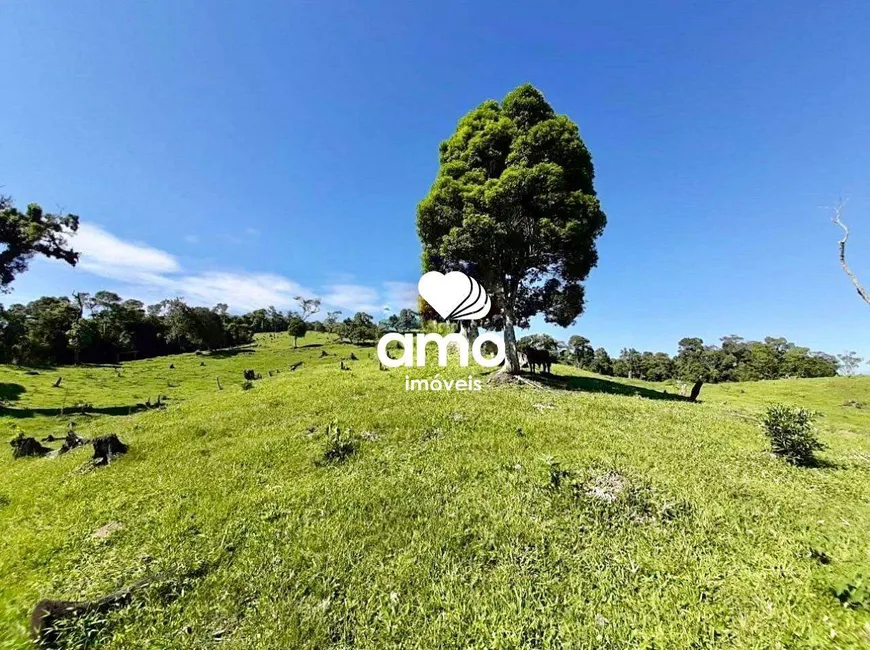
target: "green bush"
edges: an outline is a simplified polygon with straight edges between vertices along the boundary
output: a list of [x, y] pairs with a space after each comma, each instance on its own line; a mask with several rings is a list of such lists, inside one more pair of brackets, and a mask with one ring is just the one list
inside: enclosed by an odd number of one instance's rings
[[854, 608], [870, 606], [870, 580], [859, 574], [857, 574], [850, 579], [843, 580], [835, 586], [834, 591], [835, 595], [841, 603], [845, 606]]
[[773, 453], [784, 458], [793, 464], [803, 466], [815, 463], [814, 452], [825, 449], [824, 444], [817, 438], [813, 424], [814, 413], [805, 409], [784, 405], [773, 405], [768, 407], [763, 418], [763, 425], [767, 434], [771, 441]]

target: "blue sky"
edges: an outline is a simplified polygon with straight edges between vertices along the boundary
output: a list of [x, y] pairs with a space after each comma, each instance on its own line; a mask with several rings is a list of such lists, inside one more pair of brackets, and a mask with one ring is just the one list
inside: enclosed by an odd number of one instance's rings
[[599, 244], [600, 262], [587, 281], [587, 311], [568, 331], [544, 326], [561, 339], [578, 332], [615, 353], [626, 346], [672, 352], [681, 336], [696, 335], [710, 342], [732, 332], [752, 339], [774, 334], [830, 353], [852, 348], [870, 357], [870, 307], [862, 303], [836, 262], [837, 231], [826, 207], [847, 195], [851, 266], [870, 285], [870, 5], [862, 1], [689, 3], [335, 2], [240, 2], [164, 1], [126, 3], [6, 0], [0, 9], [5, 101], [0, 106], [0, 186], [22, 206], [31, 201], [81, 214], [80, 267], [37, 260], [5, 303], [103, 288], [148, 301], [177, 294], [199, 303], [229, 302], [237, 311], [270, 304], [286, 310], [297, 292], [316, 294], [344, 310], [398, 308], [415, 296], [420, 250], [414, 227], [415, 205], [427, 192], [437, 170], [437, 147], [467, 110], [528, 80], [540, 88], [557, 111], [574, 118], [595, 160], [598, 192], [610, 222]]

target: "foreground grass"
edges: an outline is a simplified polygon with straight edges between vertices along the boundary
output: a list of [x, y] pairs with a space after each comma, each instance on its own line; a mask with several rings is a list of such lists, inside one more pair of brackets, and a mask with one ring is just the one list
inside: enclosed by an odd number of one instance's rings
[[[354, 349], [359, 359], [341, 372], [337, 355], [319, 359], [320, 348], [289, 349], [287, 337], [263, 338], [252, 354], [207, 358], [191, 355], [125, 364], [118, 379], [114, 368], [61, 369], [66, 399], [106, 407], [103, 413], [73, 416], [82, 436], [116, 431], [132, 450], [111, 466], [87, 471], [87, 448], [53, 459], [12, 461], [8, 449], [0, 460], [0, 647], [25, 647], [28, 609], [41, 597], [95, 598], [144, 576], [168, 573], [125, 609], [83, 621], [67, 634], [68, 647], [151, 648], [539, 648], [866, 647], [870, 641], [870, 615], [865, 608], [845, 609], [832, 595], [839, 578], [870, 573], [870, 417], [851, 402], [870, 404], [870, 381], [866, 378], [705, 386], [699, 405], [673, 399], [673, 388], [637, 382], [615, 382], [558, 367], [568, 391], [485, 387], [479, 392], [406, 392], [403, 371], [381, 372], [370, 348]], [[826, 465], [811, 470], [792, 467], [771, 456], [754, 418], [766, 402], [786, 400], [819, 410]], [[33, 434], [63, 433], [70, 414], [59, 415], [54, 370], [32, 375], [6, 368], [0, 381], [22, 387], [2, 421]], [[327, 424], [334, 422], [351, 434], [357, 449], [342, 462], [323, 463]], [[160, 394], [171, 396], [168, 409], [127, 415], [120, 409]], [[249, 391], [239, 387], [244, 367], [265, 374]], [[104, 540], [92, 534], [111, 521], [124, 526]], [[467, 377], [467, 369], [447, 368], [441, 377]], [[330, 344], [325, 348], [346, 357], [351, 350]], [[298, 359], [305, 364], [292, 374], [286, 366]], [[214, 376], [226, 378], [218, 392]]]

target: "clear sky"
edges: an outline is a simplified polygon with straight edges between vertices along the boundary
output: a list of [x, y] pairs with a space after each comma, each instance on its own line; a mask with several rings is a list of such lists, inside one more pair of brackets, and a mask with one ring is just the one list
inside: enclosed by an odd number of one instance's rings
[[7, 0], [0, 7], [4, 100], [0, 106], [0, 188], [22, 207], [30, 201], [80, 214], [82, 262], [73, 270], [57, 262], [36, 261], [4, 303], [103, 288], [148, 301], [179, 294], [197, 303], [227, 302], [237, 311], [270, 304], [289, 309], [297, 292], [316, 294], [344, 310], [398, 308], [414, 298], [421, 250], [414, 230], [415, 208], [436, 174], [438, 146], [468, 109], [528, 81], [539, 87], [556, 110], [576, 120], [596, 163], [597, 190], [610, 221], [599, 244], [600, 262], [587, 281], [587, 311], [570, 329], [546, 328], [561, 339], [578, 332], [615, 354], [624, 346], [673, 352], [681, 336], [696, 335], [711, 343], [732, 332], [752, 339], [774, 334], [833, 354], [850, 348], [870, 357], [870, 307], [862, 303], [836, 262], [838, 232], [825, 207], [847, 195], [851, 266], [870, 286], [870, 5], [866, 0], [734, 2], [426, 2], [157, 0], [149, 2]]

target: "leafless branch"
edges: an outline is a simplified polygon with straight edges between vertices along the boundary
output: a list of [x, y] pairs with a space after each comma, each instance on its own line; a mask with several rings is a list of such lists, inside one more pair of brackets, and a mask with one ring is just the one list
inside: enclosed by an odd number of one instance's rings
[[841, 218], [845, 205], [845, 201], [841, 200], [834, 210], [834, 215], [831, 221], [842, 228], [844, 235], [842, 239], [838, 241], [839, 249], [839, 260], [841, 266], [854, 285], [860, 297], [870, 306], [870, 296], [861, 284], [856, 276], [847, 264], [845, 254], [849, 233], [848, 227], [842, 222]]

